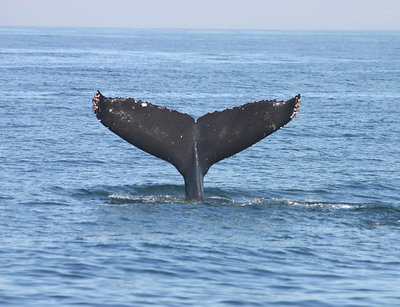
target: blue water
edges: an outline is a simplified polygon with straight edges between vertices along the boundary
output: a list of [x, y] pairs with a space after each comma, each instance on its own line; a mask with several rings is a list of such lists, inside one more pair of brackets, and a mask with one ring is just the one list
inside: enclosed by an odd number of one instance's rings
[[[0, 304], [24, 306], [66, 305], [111, 306], [266, 306], [394, 306], [400, 303], [400, 32], [322, 32], [147, 30], [53, 28], [16, 28], [2, 27], [0, 35]], [[168, 107], [198, 117], [205, 113], [263, 99], [286, 100], [301, 92], [302, 104], [299, 114], [287, 126], [250, 148], [213, 166], [205, 178], [205, 201], [196, 205], [185, 200], [183, 179], [174, 167], [133, 147], [103, 127], [92, 113], [91, 100], [97, 88], [106, 96], [132, 97]]]

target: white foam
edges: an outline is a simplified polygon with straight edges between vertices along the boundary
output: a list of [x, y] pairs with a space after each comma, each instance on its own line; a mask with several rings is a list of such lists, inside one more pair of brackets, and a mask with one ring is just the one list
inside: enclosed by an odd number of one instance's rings
[[134, 199], [130, 196], [126, 195], [115, 194], [111, 194], [110, 196], [109, 194], [109, 198], [120, 200], [132, 200]]
[[327, 203], [308, 201], [304, 202], [300, 202], [287, 200], [288, 201], [286, 201], [288, 205], [297, 206], [308, 207], [312, 208], [319, 207], [324, 208], [343, 209], [350, 209], [354, 208], [354, 206], [347, 204], [341, 204]]
[[115, 200], [126, 201], [130, 203], [151, 204], [166, 204], [187, 203], [187, 201], [185, 197], [178, 197], [170, 195], [160, 195], [140, 196], [136, 196], [117, 194], [111, 194], [110, 193], [109, 198]]

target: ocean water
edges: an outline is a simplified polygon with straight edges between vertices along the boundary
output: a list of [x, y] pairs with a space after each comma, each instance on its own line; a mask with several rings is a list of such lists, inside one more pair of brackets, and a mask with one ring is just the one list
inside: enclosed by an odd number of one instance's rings
[[[0, 32], [0, 306], [84, 305], [91, 306], [396, 306], [400, 301], [400, 32], [159, 30], [1, 27]], [[303, 96], [300, 112], [287, 126], [248, 149], [213, 166], [205, 178], [205, 199], [203, 203], [190, 203], [185, 199], [183, 179], [174, 167], [135, 148], [104, 128], [92, 114], [91, 99], [98, 88], [105, 96], [132, 97], [168, 107], [198, 117], [205, 113], [263, 99], [286, 100], [299, 93]]]

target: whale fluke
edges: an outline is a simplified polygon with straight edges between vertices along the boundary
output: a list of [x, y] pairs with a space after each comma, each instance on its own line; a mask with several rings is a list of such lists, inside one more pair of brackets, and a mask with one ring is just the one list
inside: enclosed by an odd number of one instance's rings
[[199, 118], [196, 122], [190, 115], [132, 98], [106, 98], [97, 90], [93, 99], [93, 111], [100, 122], [116, 134], [133, 145], [149, 153], [174, 165], [184, 178], [187, 197], [195, 201], [203, 201], [203, 179], [210, 167], [219, 161], [235, 154], [254, 144], [287, 124], [298, 112], [301, 100], [299, 94], [288, 101], [265, 100], [246, 104], [233, 108], [206, 114]]

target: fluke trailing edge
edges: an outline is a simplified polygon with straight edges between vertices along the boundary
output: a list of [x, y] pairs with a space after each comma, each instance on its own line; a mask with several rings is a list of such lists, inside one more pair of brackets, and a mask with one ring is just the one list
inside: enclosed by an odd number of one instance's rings
[[174, 165], [184, 178], [187, 198], [197, 201], [203, 201], [203, 179], [209, 169], [214, 163], [231, 156], [254, 144], [287, 124], [297, 113], [300, 107], [300, 94], [287, 101], [261, 101], [245, 104], [231, 109], [205, 114], [196, 121], [189, 115], [172, 110], [146, 102], [130, 98], [106, 98], [97, 90], [93, 99], [93, 106], [94, 112], [99, 121], [116, 134], [133, 145], [149, 153]]

